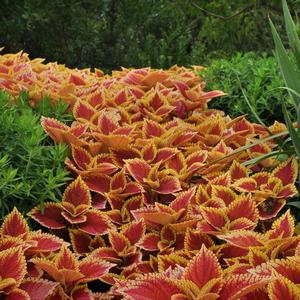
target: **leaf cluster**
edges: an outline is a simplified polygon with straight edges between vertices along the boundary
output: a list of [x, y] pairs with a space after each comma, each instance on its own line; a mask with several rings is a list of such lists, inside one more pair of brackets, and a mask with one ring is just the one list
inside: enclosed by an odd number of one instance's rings
[[[69, 178], [69, 174], [64, 168], [64, 160], [67, 154], [67, 148], [62, 145], [53, 145], [45, 134], [40, 124], [40, 112], [53, 117], [54, 108], [47, 104], [48, 100], [42, 101], [40, 106], [33, 111], [29, 105], [25, 94], [21, 94], [18, 100], [19, 105], [15, 105], [12, 98], [3, 92], [0, 92], [0, 136], [1, 140], [0, 149], [0, 217], [2, 217], [16, 205], [21, 211], [26, 211], [35, 204], [42, 203], [47, 199], [58, 200], [61, 194], [60, 190]], [[63, 114], [63, 110], [58, 107], [56, 116], [67, 121], [69, 116]]]
[[[279, 1], [273, 1], [241, 0], [237, 1], [219, 0], [215, 1], [195, 0], [191, 1], [181, 0], [153, 0], [149, 1], [141, 0], [105, 0], [73, 1], [61, 0], [47, 1], [33, 0], [11, 1], [5, 0], [1, 2], [0, 20], [2, 25], [0, 29], [0, 45], [5, 47], [6, 52], [16, 52], [22, 50], [31, 53], [32, 57], [45, 57], [50, 61], [58, 61], [73, 67], [100, 67], [106, 70], [111, 70], [121, 67], [138, 67], [149, 66], [163, 68], [167, 68], [176, 63], [180, 65], [201, 64], [215, 57], [229, 57], [238, 51], [271, 52], [270, 46], [271, 40], [270, 28], [265, 25], [269, 13], [276, 19], [281, 18], [282, 13]], [[299, 9], [299, 3], [295, 0], [288, 1], [295, 10]]]
[[260, 118], [268, 125], [275, 120], [284, 122], [284, 117], [281, 108], [281, 102], [285, 99], [288, 109], [292, 109], [292, 101], [287, 96], [287, 91], [279, 88], [285, 83], [279, 71], [277, 63], [275, 58], [266, 54], [259, 56], [253, 52], [243, 54], [239, 53], [229, 59], [220, 59], [214, 60], [208, 68], [201, 72], [201, 76], [206, 80], [208, 89], [216, 89], [223, 90], [227, 96], [214, 100], [209, 107], [223, 110], [232, 117], [236, 117], [242, 114], [247, 114], [250, 120], [257, 121], [245, 100], [242, 89], [243, 89], [253, 109]]

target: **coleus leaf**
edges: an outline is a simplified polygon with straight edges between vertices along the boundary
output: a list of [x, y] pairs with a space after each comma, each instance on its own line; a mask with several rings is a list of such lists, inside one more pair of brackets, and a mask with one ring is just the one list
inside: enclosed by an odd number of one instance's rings
[[0, 229], [0, 235], [4, 236], [17, 237], [21, 238], [25, 240], [28, 238], [29, 230], [29, 229], [28, 225], [26, 221], [19, 211], [15, 207], [12, 212], [6, 216], [4, 220]]
[[272, 174], [275, 178], [279, 178], [283, 184], [284, 185], [290, 184], [294, 184], [296, 180], [298, 171], [297, 161], [296, 161], [295, 157], [292, 157], [286, 161], [282, 163], [277, 167], [273, 170]]
[[49, 202], [50, 203], [46, 203], [44, 208], [44, 212], [42, 213], [39, 206], [32, 209], [28, 214], [29, 216], [42, 225], [48, 228], [53, 229], [61, 229], [66, 227], [67, 223], [65, 219], [61, 214], [61, 209], [59, 205], [55, 203]]
[[83, 273], [84, 277], [78, 281], [81, 283], [85, 283], [93, 281], [100, 278], [107, 273], [108, 273], [109, 269], [115, 266], [115, 264], [110, 263], [103, 260], [99, 260], [99, 258], [89, 256], [80, 261], [79, 265], [79, 269], [82, 275]]
[[71, 128], [60, 122], [56, 120], [49, 118], [42, 117], [41, 120], [41, 124], [46, 133], [56, 142], [58, 143], [62, 143], [73, 144], [78, 146], [82, 146], [86, 144], [87, 143], [79, 139], [79, 136], [83, 134], [87, 128], [87, 126], [81, 126], [77, 132], [76, 133], [75, 128]]
[[56, 282], [52, 282], [44, 279], [32, 278], [28, 278], [23, 280], [20, 286], [20, 289], [24, 290], [29, 295], [31, 300], [42, 300], [46, 299], [49, 295], [51, 295], [54, 290], [58, 285], [58, 283]]
[[285, 214], [283, 214], [280, 218], [273, 222], [272, 227], [272, 229], [267, 232], [266, 235], [269, 239], [280, 239], [285, 238], [292, 237], [294, 233], [294, 220], [290, 213], [289, 209]]
[[26, 255], [31, 255], [41, 253], [54, 252], [60, 249], [65, 243], [65, 241], [54, 235], [49, 234], [38, 231], [31, 231], [29, 237], [31, 242], [35, 243], [26, 251]]
[[136, 244], [141, 240], [143, 239], [146, 229], [145, 223], [144, 222], [142, 218], [141, 220], [140, 220], [136, 222], [132, 222], [128, 225], [126, 226], [122, 229], [122, 234], [129, 240], [131, 245], [135, 245]]
[[120, 293], [126, 297], [133, 300], [171, 300], [172, 295], [176, 294], [181, 292], [181, 290], [173, 280], [164, 276], [160, 274], [156, 274], [154, 275], [146, 275], [138, 280], [130, 281], [126, 282], [125, 287], [121, 287], [119, 290]]
[[222, 283], [222, 272], [221, 267], [216, 256], [209, 250], [203, 245], [202, 246], [198, 254], [190, 261], [185, 270], [182, 279], [190, 280], [196, 284], [200, 289], [211, 281], [217, 279], [214, 284], [209, 291], [213, 293], [218, 293], [221, 287]]
[[145, 180], [148, 176], [150, 172], [151, 168], [149, 164], [143, 160], [137, 158], [135, 159], [126, 160], [126, 168], [131, 176], [138, 182], [140, 183], [144, 183], [144, 178]]
[[16, 288], [5, 297], [5, 300], [31, 300], [31, 298], [26, 291]]
[[96, 235], [97, 234], [102, 235], [108, 233], [109, 229], [112, 228], [112, 224], [108, 217], [102, 212], [98, 210], [94, 209], [90, 209], [86, 214], [87, 219], [85, 223], [79, 225], [80, 230], [84, 232], [92, 235]]
[[72, 300], [94, 300], [94, 298], [91, 291], [90, 291], [86, 285], [76, 285], [71, 292], [71, 296], [70, 294]]
[[237, 275], [233, 275], [228, 278], [225, 282], [221, 292], [220, 293], [220, 300], [236, 300], [240, 299], [245, 296], [251, 292], [264, 287], [274, 279], [271, 277], [266, 277], [249, 274], [239, 274]]
[[15, 288], [20, 284], [24, 277], [26, 273], [26, 262], [24, 254], [20, 246], [15, 248], [11, 248], [0, 252], [0, 270], [1, 286], [0, 290], [7, 293]]
[[80, 215], [85, 212], [85, 211], [91, 207], [91, 196], [89, 190], [87, 186], [81, 178], [79, 175], [76, 180], [71, 183], [66, 189], [63, 195], [61, 206], [74, 217], [76, 217]]
[[271, 300], [293, 300], [298, 298], [300, 293], [300, 287], [285, 277], [281, 275], [275, 273], [277, 278], [277, 279], [272, 282], [268, 285], [268, 294]]
[[78, 167], [82, 170], [86, 170], [89, 165], [90, 165], [92, 161], [92, 157], [88, 151], [81, 147], [72, 145], [72, 155], [73, 159]]
[[166, 176], [162, 178], [159, 183], [159, 187], [155, 189], [156, 192], [162, 194], [171, 194], [182, 190], [180, 182], [178, 178], [174, 176]]
[[94, 116], [97, 112], [97, 110], [87, 102], [85, 101], [80, 101], [80, 100], [76, 102], [73, 108], [73, 114], [75, 119], [84, 122], [91, 122]]
[[242, 248], [247, 248], [252, 247], [263, 246], [264, 240], [264, 236], [260, 234], [253, 231], [247, 230], [238, 230], [226, 234], [224, 235], [218, 235], [218, 239], [219, 238], [226, 241], [232, 245]]
[[116, 232], [114, 231], [110, 231], [109, 234], [109, 240], [112, 247], [118, 254], [122, 254], [126, 252], [126, 251], [131, 245], [131, 244], [129, 240], [126, 236], [121, 233]]

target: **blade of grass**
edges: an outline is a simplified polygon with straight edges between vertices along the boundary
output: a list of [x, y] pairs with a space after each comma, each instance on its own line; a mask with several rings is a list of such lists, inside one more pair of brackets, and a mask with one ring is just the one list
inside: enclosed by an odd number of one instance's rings
[[293, 152], [291, 151], [286, 151], [276, 150], [271, 152], [252, 159], [244, 162], [241, 164], [245, 166], [254, 165], [263, 160], [270, 157], [277, 156], [281, 154], [289, 154]]
[[[300, 138], [299, 131], [296, 131], [296, 130], [293, 126], [292, 121], [291, 121], [287, 111], [285, 103], [283, 101], [282, 105], [282, 109], [287, 127], [293, 143], [295, 148], [295, 151], [297, 155], [298, 159], [298, 177], [300, 183]], [[299, 128], [297, 129], [299, 130]]]
[[290, 132], [286, 131], [284, 131], [279, 133], [265, 138], [258, 141], [254, 143], [243, 146], [233, 151], [229, 154], [223, 157], [208, 163], [205, 165], [208, 166], [214, 164], [223, 160], [227, 158], [236, 154], [238, 154], [244, 151], [262, 143], [288, 134]]
[[296, 26], [293, 20], [288, 7], [286, 0], [283, 0], [282, 3], [283, 4], [283, 8], [285, 23], [286, 30], [289, 43], [294, 52], [298, 65], [299, 68], [300, 66], [300, 41], [298, 35]]
[[[300, 92], [300, 80], [298, 75], [295, 69], [294, 70], [294, 65], [291, 61], [284, 47], [276, 29], [273, 23], [269, 17], [269, 20], [273, 37], [275, 45], [276, 57], [278, 61], [281, 71], [287, 86], [288, 87], [294, 90], [298, 93]], [[295, 105], [299, 106], [298, 105], [300, 102], [300, 98], [294, 94], [290, 93], [292, 98], [293, 98]]]

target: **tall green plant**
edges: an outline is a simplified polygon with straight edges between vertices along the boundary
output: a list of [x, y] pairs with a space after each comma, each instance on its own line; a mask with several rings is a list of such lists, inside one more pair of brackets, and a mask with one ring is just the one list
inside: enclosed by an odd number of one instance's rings
[[[282, 103], [282, 107], [285, 120], [291, 139], [295, 149], [295, 154], [297, 155], [299, 164], [299, 172], [300, 170], [300, 133], [299, 129], [300, 125], [300, 76], [299, 72], [300, 68], [300, 40], [298, 36], [296, 24], [293, 20], [287, 5], [286, 0], [282, 0], [286, 32], [291, 50], [292, 58], [285, 48], [279, 35], [271, 19], [269, 20], [275, 45], [275, 57], [276, 57], [288, 91], [293, 100], [296, 118], [296, 126], [292, 123], [293, 119], [291, 119], [289, 111], [286, 108], [285, 102]], [[300, 171], [299, 173], [299, 182], [300, 180]]]
[[68, 148], [64, 145], [54, 145], [44, 132], [40, 122], [40, 117], [41, 113], [47, 116], [57, 117], [61, 120], [66, 120], [70, 119], [70, 115], [63, 113], [63, 107], [57, 107], [55, 113], [52, 106], [47, 104], [47, 100], [40, 106], [34, 110], [29, 106], [26, 94], [20, 94], [18, 101], [18, 105], [15, 105], [12, 98], [4, 92], [0, 91], [0, 137], [1, 141], [0, 146], [0, 219], [10, 211], [15, 206], [24, 213], [37, 204], [43, 205], [44, 201], [49, 200], [59, 200], [62, 193], [63, 187], [70, 179], [70, 173], [64, 169], [64, 160], [68, 153]]

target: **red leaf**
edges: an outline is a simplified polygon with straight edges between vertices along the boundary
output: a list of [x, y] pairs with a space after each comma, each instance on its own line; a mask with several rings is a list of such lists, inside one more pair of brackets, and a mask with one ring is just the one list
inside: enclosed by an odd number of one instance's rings
[[122, 193], [122, 196], [127, 197], [127, 196], [131, 196], [136, 194], [143, 193], [144, 191], [143, 187], [138, 183], [136, 182], [129, 182], [128, 184], [127, 182], [125, 189]]
[[20, 247], [16, 248], [11, 248], [0, 252], [0, 277], [2, 281], [9, 279], [6, 286], [1, 283], [1, 290], [4, 292], [11, 290], [13, 287], [17, 287], [23, 279], [26, 273], [26, 262], [24, 254]]
[[96, 175], [89, 175], [84, 177], [83, 179], [85, 183], [91, 191], [97, 192], [104, 195], [104, 194], [109, 192], [110, 186], [110, 177], [106, 175], [98, 174], [94, 174]]
[[220, 294], [220, 300], [235, 300], [242, 299], [242, 297], [250, 293], [251, 292], [264, 287], [264, 286], [272, 280], [272, 278], [268, 277], [263, 277], [250, 274], [240, 274], [238, 275], [233, 275], [231, 276], [226, 280], [222, 290]]
[[125, 172], [121, 171], [117, 173], [111, 178], [110, 187], [110, 189], [111, 191], [119, 193], [124, 190], [125, 187], [127, 182], [126, 183], [126, 178], [124, 173]]
[[159, 162], [161, 162], [162, 163], [167, 161], [172, 157], [178, 153], [178, 149], [174, 148], [169, 148], [165, 147], [158, 150], [157, 155], [154, 161], [153, 161], [154, 163]]
[[179, 211], [183, 208], [187, 209], [191, 201], [195, 194], [195, 188], [192, 188], [188, 190], [180, 193], [179, 194], [171, 203], [170, 206], [173, 210], [178, 212]]
[[298, 171], [297, 162], [294, 156], [288, 160], [280, 164], [271, 174], [282, 181], [283, 185], [292, 184], [294, 184], [296, 180], [297, 176], [297, 169]]
[[142, 157], [145, 161], [152, 162], [155, 158], [157, 155], [157, 148], [154, 142], [152, 142], [148, 144], [142, 149]]
[[289, 280], [283, 276], [278, 275], [278, 280], [276, 280], [270, 283], [268, 287], [268, 293], [271, 300], [294, 300], [299, 299], [300, 290], [299, 285], [297, 285]]
[[109, 269], [116, 265], [105, 261], [99, 260], [99, 258], [93, 257], [85, 257], [79, 264], [79, 268], [80, 272], [84, 275], [84, 278], [80, 279], [79, 282], [82, 283], [86, 283], [100, 278], [104, 275], [109, 272]]
[[111, 227], [112, 226], [110, 221], [108, 217], [102, 212], [97, 210], [90, 210], [86, 213], [87, 219], [87, 221], [83, 224], [80, 225], [80, 230], [89, 234], [94, 235], [98, 234], [101, 235], [108, 233], [108, 231]]
[[134, 179], [140, 183], [143, 183], [145, 178], [147, 178], [151, 169], [150, 165], [149, 165], [143, 160], [136, 158], [137, 159], [132, 159], [126, 160], [126, 167], [129, 173]]
[[76, 120], [85, 121], [85, 120], [88, 121], [92, 120], [93, 117], [97, 111], [87, 102], [85, 101], [79, 101], [81, 100], [77, 101], [73, 108], [73, 113], [74, 117]]
[[206, 222], [217, 229], [221, 229], [225, 224], [226, 222], [224, 217], [224, 213], [225, 213], [224, 209], [215, 208], [203, 207], [201, 209], [201, 213]]
[[24, 290], [18, 289], [14, 289], [13, 291], [8, 294], [10, 295], [8, 295], [3, 299], [8, 300], [31, 300], [31, 298]]
[[71, 292], [71, 299], [74, 300], [94, 300], [94, 298], [91, 291], [89, 290], [87, 286], [83, 285], [77, 285]]
[[235, 161], [234, 160], [229, 169], [229, 172], [231, 176], [232, 181], [235, 181], [242, 178], [248, 177], [249, 170], [244, 166], [239, 163], [240, 162]]
[[230, 204], [228, 208], [227, 215], [231, 221], [235, 220], [242, 217], [246, 218], [254, 222], [258, 222], [258, 212], [256, 208], [256, 205], [253, 199], [248, 195], [249, 196], [244, 196], [242, 195], [235, 200]]
[[183, 275], [184, 279], [190, 280], [196, 284], [200, 289], [210, 281], [216, 279], [220, 279], [211, 287], [209, 292], [213, 292], [217, 293], [220, 289], [221, 285], [222, 270], [217, 258], [214, 253], [209, 250], [203, 245], [202, 245], [201, 249], [195, 257], [191, 260], [187, 266]]
[[179, 191], [182, 190], [180, 182], [178, 178], [174, 176], [171, 176], [167, 175], [160, 180], [160, 185], [156, 190], [157, 193], [164, 194], [171, 194]]
[[116, 232], [114, 231], [110, 231], [109, 236], [109, 240], [112, 247], [117, 253], [123, 253], [129, 246], [130, 248], [130, 241], [121, 233]]
[[252, 178], [243, 178], [236, 180], [233, 186], [234, 186], [235, 189], [242, 192], [252, 192], [256, 190], [257, 189], [257, 185], [256, 181]]
[[89, 208], [91, 207], [91, 196], [87, 186], [81, 178], [79, 175], [76, 180], [71, 183], [66, 189], [63, 195], [62, 206], [71, 214], [75, 217], [81, 214]]
[[25, 240], [27, 239], [29, 232], [29, 228], [27, 223], [23, 216], [20, 213], [15, 207], [12, 212], [6, 216], [2, 224], [0, 231], [0, 235], [7, 236], [15, 237], [19, 237]]
[[234, 245], [241, 248], [245, 248], [261, 246], [263, 245], [263, 237], [257, 233], [253, 231], [242, 230], [238, 230], [227, 234], [225, 235], [218, 235], [218, 238], [226, 241], [232, 245]]
[[165, 131], [162, 126], [158, 123], [154, 121], [147, 119], [144, 120], [143, 129], [143, 133], [145, 138], [158, 137], [160, 137]]
[[30, 240], [36, 243], [26, 251], [27, 254], [32, 253], [30, 254], [37, 253], [50, 252], [54, 252], [60, 249], [64, 243], [64, 241], [56, 236], [47, 233], [43, 233], [39, 231], [35, 231], [30, 233]]
[[182, 133], [177, 134], [176, 138], [173, 140], [172, 145], [178, 147], [183, 145], [192, 140], [197, 134], [197, 132], [194, 132], [186, 130], [187, 131], [180, 132]]
[[133, 300], [171, 300], [171, 296], [175, 294], [180, 293], [180, 289], [173, 280], [166, 277], [160, 274], [153, 275], [147, 275], [140, 279], [130, 282], [129, 280], [126, 284], [126, 287], [119, 288], [119, 290], [124, 296], [129, 297]]
[[272, 226], [272, 230], [268, 231], [267, 235], [269, 239], [280, 239], [285, 238], [292, 237], [294, 233], [294, 220], [290, 213], [289, 209], [285, 214], [283, 214], [280, 218], [273, 222]]
[[154, 251], [158, 250], [158, 243], [160, 240], [160, 236], [156, 233], [146, 233], [142, 241], [139, 245], [142, 249], [149, 251]]
[[111, 248], [105, 247], [101, 247], [93, 251], [90, 255], [90, 257], [94, 257], [110, 261], [115, 263], [119, 263], [121, 262], [121, 258], [120, 260], [118, 253]]
[[53, 229], [60, 229], [65, 228], [67, 223], [61, 214], [61, 209], [58, 204], [50, 202], [51, 203], [46, 203], [45, 206], [44, 213], [41, 212], [39, 207], [36, 207], [29, 212], [28, 215], [36, 221], [42, 225], [48, 228]]
[[202, 94], [200, 98], [202, 102], [203, 101], [206, 101], [213, 98], [222, 96], [226, 95], [225, 93], [221, 91], [216, 90], [214, 91], [207, 92]]
[[145, 225], [143, 220], [139, 220], [141, 221], [133, 222], [132, 222], [122, 230], [122, 234], [129, 240], [131, 245], [134, 245], [140, 241], [143, 237], [145, 233]]
[[69, 232], [73, 250], [74, 251], [77, 253], [82, 254], [89, 253], [90, 251], [89, 247], [92, 240], [92, 239], [88, 234], [84, 233], [79, 230], [74, 229]]
[[71, 74], [69, 80], [70, 83], [74, 83], [76, 85], [84, 85], [86, 84], [84, 80], [78, 75], [74, 74]]
[[28, 278], [23, 280], [20, 286], [21, 289], [26, 291], [30, 297], [31, 300], [42, 300], [46, 299], [49, 295], [51, 295], [58, 283], [49, 281], [44, 279], [30, 278]]
[[63, 269], [76, 270], [78, 267], [78, 262], [74, 254], [65, 246], [63, 246], [58, 254], [56, 258], [56, 265], [58, 269]]
[[98, 120], [98, 125], [100, 132], [104, 134], [105, 135], [107, 135], [119, 127], [117, 126], [119, 126], [117, 121], [112, 119], [110, 114], [106, 112], [105, 112], [103, 113], [102, 113]]
[[86, 170], [91, 163], [92, 159], [92, 157], [85, 149], [81, 147], [77, 147], [73, 145], [72, 146], [72, 156], [74, 160], [78, 167], [82, 170]]

